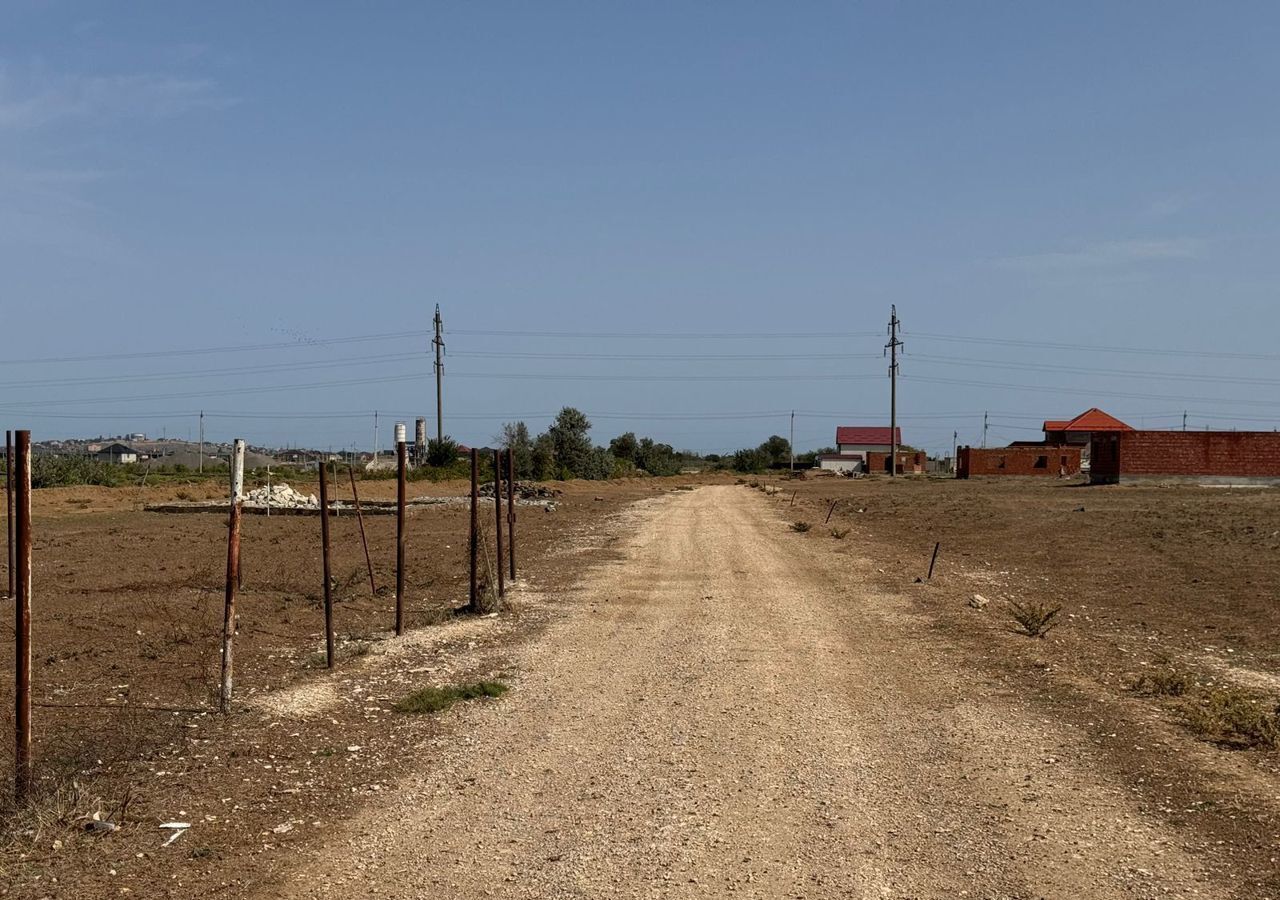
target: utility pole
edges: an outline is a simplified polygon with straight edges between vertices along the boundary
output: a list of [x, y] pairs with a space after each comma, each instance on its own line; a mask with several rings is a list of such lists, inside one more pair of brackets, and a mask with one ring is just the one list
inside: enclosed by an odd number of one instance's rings
[[373, 438], [373, 445], [372, 458], [376, 470], [376, 465], [378, 457], [378, 411], [376, 409], [374, 415]]
[[955, 470], [958, 458], [958, 430], [953, 432], [953, 443], [952, 466], [953, 471]]
[[202, 409], [199, 414], [199, 449], [198, 472], [203, 473], [204, 447], [204, 414]]
[[890, 357], [891, 363], [889, 369], [891, 384], [891, 453], [889, 468], [891, 477], [896, 476], [896, 464], [898, 452], [898, 434], [896, 422], [896, 383], [899, 367], [897, 359], [898, 350], [904, 345], [898, 338], [898, 330], [900, 326], [900, 322], [896, 314], [896, 303], [891, 308], [891, 318], [888, 328], [890, 340], [884, 347]]
[[1184, 411], [1183, 416], [1182, 430], [1185, 432], [1187, 431], [1188, 415], [1186, 411]]
[[790, 471], [794, 473], [795, 464], [794, 441], [794, 427], [795, 413], [792, 409], [790, 417], [790, 438], [789, 442], [790, 460]]
[[983, 437], [982, 442], [982, 446], [985, 450], [987, 446], [988, 424], [988, 413], [984, 411]]
[[434, 324], [434, 337], [432, 341], [435, 355], [435, 361], [434, 365], [436, 382], [437, 406], [437, 439], [438, 445], [443, 442], [442, 382], [443, 367], [442, 356], [445, 346], [443, 339], [442, 319], [439, 304], [435, 307]]

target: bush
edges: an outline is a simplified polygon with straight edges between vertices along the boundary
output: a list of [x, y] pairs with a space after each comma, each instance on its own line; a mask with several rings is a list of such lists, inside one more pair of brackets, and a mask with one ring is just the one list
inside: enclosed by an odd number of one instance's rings
[[1280, 744], [1280, 707], [1254, 700], [1243, 692], [1232, 687], [1211, 691], [1200, 701], [1186, 706], [1186, 719], [1190, 728], [1203, 738], [1219, 743], [1243, 747], [1258, 747], [1273, 748]]
[[1018, 626], [1010, 630], [1032, 637], [1038, 637], [1042, 638], [1054, 627], [1058, 624], [1057, 617], [1061, 611], [1061, 607], [1051, 608], [1045, 605], [1037, 603], [1024, 603], [1017, 601], [1009, 601], [1009, 613]]
[[850, 532], [850, 528], [843, 528], [833, 527], [831, 530], [831, 536], [838, 540], [843, 540]]
[[811, 528], [810, 523], [803, 521], [796, 521], [790, 526], [792, 531], [799, 533], [807, 533]]
[[37, 455], [32, 457], [32, 488], [91, 485], [113, 487], [123, 484], [125, 473], [120, 467], [96, 460], [88, 456], [55, 456]]
[[1131, 688], [1134, 692], [1151, 696], [1168, 696], [1179, 697], [1189, 692], [1194, 685], [1193, 679], [1185, 673], [1170, 669], [1143, 674], [1134, 681]]
[[426, 459], [428, 465], [436, 467], [451, 466], [458, 461], [461, 446], [449, 436], [445, 436], [439, 439], [432, 439], [428, 441]]

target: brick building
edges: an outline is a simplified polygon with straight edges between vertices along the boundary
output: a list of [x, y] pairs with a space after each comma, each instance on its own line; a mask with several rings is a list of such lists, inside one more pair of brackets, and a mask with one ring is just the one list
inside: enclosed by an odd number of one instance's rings
[[[897, 454], [897, 474], [924, 474], [926, 469], [927, 457], [923, 451], [904, 450]], [[891, 454], [887, 452], [868, 451], [866, 455], [866, 471], [872, 474], [881, 473], [886, 475], [889, 471], [889, 459]]]
[[966, 478], [984, 476], [1041, 476], [1068, 477], [1080, 474], [1082, 453], [1081, 447], [1073, 445], [1054, 446], [1034, 444], [1016, 444], [1007, 447], [995, 448], [960, 447], [957, 454], [956, 478]]
[[1223, 432], [1131, 431], [1094, 436], [1092, 443], [1092, 465], [1089, 479], [1094, 483], [1188, 482], [1204, 484], [1280, 484], [1280, 432]]

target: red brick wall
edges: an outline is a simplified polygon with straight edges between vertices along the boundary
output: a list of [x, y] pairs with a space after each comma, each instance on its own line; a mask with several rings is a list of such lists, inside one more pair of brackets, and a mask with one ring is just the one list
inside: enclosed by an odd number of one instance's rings
[[[898, 472], [904, 474], [922, 474], [925, 470], [927, 455], [923, 452], [899, 451], [897, 458]], [[866, 471], [871, 474], [888, 474], [888, 468], [887, 463], [890, 453], [870, 451], [867, 454], [867, 462]]]
[[[1117, 471], [1120, 477], [1137, 476], [1163, 476], [1280, 477], [1280, 432], [1220, 432], [1133, 431], [1119, 434]], [[1093, 467], [1098, 465], [1097, 453], [1105, 444], [1095, 441]], [[1097, 479], [1100, 474], [1112, 474], [1113, 470], [1095, 471], [1092, 476]]]
[[[957, 478], [984, 476], [1046, 476], [1075, 475], [1081, 471], [1081, 448], [1077, 446], [1031, 446], [1025, 447], [981, 448], [963, 447], [958, 450]], [[1044, 467], [1036, 466], [1040, 461], [1044, 462]]]

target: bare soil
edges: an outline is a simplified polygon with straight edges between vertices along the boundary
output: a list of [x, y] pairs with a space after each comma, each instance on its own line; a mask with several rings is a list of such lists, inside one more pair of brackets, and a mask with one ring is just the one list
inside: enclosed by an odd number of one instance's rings
[[[235, 716], [145, 711], [139, 705], [208, 701], [207, 644], [216, 668], [216, 615], [221, 610], [221, 517], [158, 516], [121, 508], [119, 492], [39, 492], [37, 575], [49, 615], [38, 616], [37, 646], [72, 654], [36, 668], [45, 702], [129, 701], [130, 710], [45, 709], [40, 761], [50, 789], [75, 777], [86, 791], [14, 815], [1, 890], [8, 896], [687, 896], [1280, 897], [1280, 752], [1206, 740], [1186, 724], [1184, 698], [1149, 696], [1131, 689], [1142, 673], [1177, 669], [1203, 691], [1229, 687], [1272, 707], [1280, 696], [1280, 504], [1274, 491], [1080, 487], [1052, 480], [754, 479], [772, 493], [710, 477], [696, 490], [678, 490], [688, 479], [569, 485], [557, 513], [521, 512], [526, 577], [497, 619], [455, 618], [441, 612], [465, 599], [465, 509], [416, 513], [411, 584], [417, 628], [404, 639], [382, 640], [390, 604], [359, 585], [359, 540], [344, 531], [341, 621], [369, 649], [329, 674], [306, 663], [319, 648], [317, 523], [313, 518], [247, 519], [241, 701]], [[482, 678], [513, 684], [508, 696], [421, 718], [389, 708], [412, 689]], [[1009, 599], [1061, 606], [1061, 624], [1041, 640], [1012, 633]], [[96, 806], [121, 821], [122, 831], [90, 837], [72, 819]], [[393, 523], [380, 519], [375, 558], [391, 560]], [[193, 826], [170, 847], [158, 824], [176, 818]], [[942, 542], [936, 573], [924, 581], [935, 542]]]
[[[497, 620], [457, 616], [468, 594], [466, 538], [470, 519], [465, 504], [411, 510], [407, 546], [407, 637], [393, 638], [395, 518], [366, 518], [378, 594], [371, 592], [355, 517], [331, 518], [339, 666], [325, 671], [319, 521], [317, 517], [245, 516], [242, 525], [243, 588], [238, 599], [235, 712], [223, 718], [216, 710], [227, 530], [226, 515], [146, 513], [142, 506], [165, 501], [217, 498], [226, 488], [207, 482], [157, 488], [64, 488], [34, 492], [33, 690], [37, 802], [21, 810], [0, 804], [6, 828], [0, 854], [0, 896], [117, 896], [125, 887], [144, 896], [190, 897], [195, 890], [237, 896], [280, 861], [262, 847], [294, 829], [273, 830], [298, 817], [330, 824], [378, 792], [411, 757], [401, 750], [407, 734], [427, 734], [438, 726], [429, 720], [407, 721], [389, 712], [394, 702], [427, 677], [464, 677], [477, 645], [500, 645], [514, 634], [535, 634], [541, 617], [535, 604], [515, 605]], [[634, 500], [671, 490], [688, 479], [637, 479], [607, 483], [564, 483], [554, 512], [538, 506], [518, 506], [518, 546], [523, 584], [561, 585], [574, 578], [605, 520]], [[409, 495], [462, 496], [466, 483], [414, 482]], [[493, 575], [493, 506], [481, 502], [487, 569]], [[393, 499], [394, 481], [362, 482], [361, 499]], [[123, 826], [109, 835], [88, 835], [82, 828], [93, 813]], [[190, 822], [191, 831], [159, 853], [169, 834], [156, 826], [169, 821]], [[284, 787], [281, 774], [301, 766], [309, 773], [304, 787]], [[9, 737], [0, 746], [0, 771], [12, 773], [13, 745]], [[12, 701], [0, 712], [4, 734], [13, 735]], [[12, 697], [12, 672], [0, 672], [0, 695]], [[350, 485], [339, 485], [335, 496], [350, 498]], [[302, 492], [316, 492], [316, 484], [294, 484]]]

